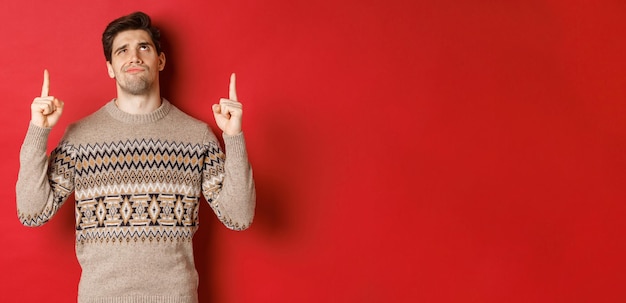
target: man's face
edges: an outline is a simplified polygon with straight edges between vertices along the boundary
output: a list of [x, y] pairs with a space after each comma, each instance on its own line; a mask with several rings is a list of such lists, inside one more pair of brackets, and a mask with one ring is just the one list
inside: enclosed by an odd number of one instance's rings
[[146, 94], [154, 88], [158, 88], [158, 79], [159, 71], [163, 70], [165, 63], [165, 57], [163, 53], [157, 55], [157, 51], [148, 32], [141, 30], [127, 30], [117, 34], [112, 43], [112, 53], [111, 62], [107, 62], [108, 73], [111, 78], [115, 78], [118, 86], [123, 91], [132, 95], [141, 95]]

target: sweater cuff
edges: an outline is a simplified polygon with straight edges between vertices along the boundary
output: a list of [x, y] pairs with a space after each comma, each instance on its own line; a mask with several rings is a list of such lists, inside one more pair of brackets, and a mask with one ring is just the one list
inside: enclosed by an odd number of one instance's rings
[[27, 146], [34, 149], [46, 152], [47, 148], [48, 138], [52, 128], [46, 128], [40, 127], [30, 123], [26, 135], [24, 142], [24, 146]]
[[224, 133], [222, 133], [223, 138], [226, 152], [226, 156], [232, 158], [234, 157], [247, 159], [247, 153], [244, 135], [242, 131], [240, 134], [231, 136]]

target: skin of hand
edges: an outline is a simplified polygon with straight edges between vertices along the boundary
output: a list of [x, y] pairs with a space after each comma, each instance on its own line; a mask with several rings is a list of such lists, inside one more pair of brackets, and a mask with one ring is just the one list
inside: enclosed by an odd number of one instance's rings
[[221, 98], [218, 104], [214, 104], [212, 108], [217, 126], [226, 134], [232, 136], [237, 135], [242, 132], [242, 116], [243, 110], [242, 105], [238, 100], [236, 90], [236, 77], [234, 73], [232, 73], [230, 78], [229, 89], [229, 99]]
[[45, 128], [52, 128], [58, 121], [63, 112], [64, 102], [53, 96], [49, 96], [49, 74], [47, 70], [44, 70], [44, 78], [42, 87], [41, 96], [34, 99], [31, 105], [31, 123], [37, 126]]

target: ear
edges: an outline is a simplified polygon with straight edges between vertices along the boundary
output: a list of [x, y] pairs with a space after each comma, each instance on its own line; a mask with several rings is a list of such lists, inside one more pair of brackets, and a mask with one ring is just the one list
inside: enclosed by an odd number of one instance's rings
[[165, 53], [163, 52], [161, 52], [159, 56], [159, 71], [162, 71], [164, 69], [166, 61]]
[[110, 78], [114, 79], [115, 77], [114, 69], [113, 68], [111, 63], [109, 62], [111, 61], [107, 61], [106, 63], [107, 67], [107, 70]]

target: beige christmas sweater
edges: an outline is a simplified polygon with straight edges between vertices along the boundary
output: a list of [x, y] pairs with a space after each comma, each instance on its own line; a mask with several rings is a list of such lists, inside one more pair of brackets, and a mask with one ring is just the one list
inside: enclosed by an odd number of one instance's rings
[[243, 135], [231, 136], [224, 135], [225, 155], [215, 136], [206, 124], [187, 115], [164, 99], [159, 109], [147, 115], [133, 115], [120, 111], [112, 101], [93, 114], [68, 127], [60, 143], [48, 157], [46, 151], [50, 129], [30, 125], [20, 152], [20, 167], [16, 190], [18, 217], [25, 226], [39, 226], [50, 220], [73, 192], [75, 198], [76, 254], [82, 270], [78, 291], [78, 303], [155, 302], [197, 302], [198, 275], [195, 268], [192, 247], [192, 238], [198, 227], [198, 202], [203, 194], [219, 219], [231, 230], [244, 230], [252, 223], [255, 205], [255, 189]]

